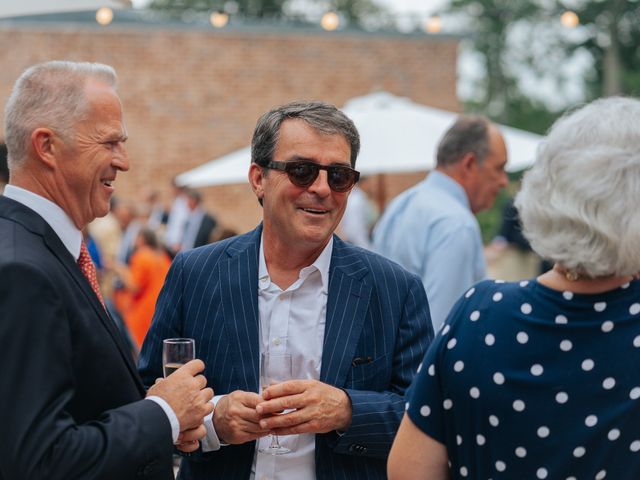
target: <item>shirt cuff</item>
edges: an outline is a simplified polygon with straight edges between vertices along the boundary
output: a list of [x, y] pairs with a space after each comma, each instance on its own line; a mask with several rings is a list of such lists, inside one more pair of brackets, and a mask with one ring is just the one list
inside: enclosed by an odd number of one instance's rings
[[213, 416], [215, 413], [215, 408], [219, 400], [226, 395], [216, 395], [210, 401], [214, 406], [214, 411], [210, 414], [204, 417], [204, 423], [206, 430], [206, 435], [201, 441], [202, 451], [206, 452], [219, 450], [222, 446], [226, 446], [229, 444], [222, 443], [217, 435], [213, 422]]
[[166, 415], [171, 425], [172, 435], [172, 440], [175, 445], [177, 441], [180, 431], [180, 426], [179, 421], [175, 413], [168, 403], [163, 399], [157, 396], [149, 396], [144, 399], [146, 400], [150, 400], [158, 404], [162, 408]]

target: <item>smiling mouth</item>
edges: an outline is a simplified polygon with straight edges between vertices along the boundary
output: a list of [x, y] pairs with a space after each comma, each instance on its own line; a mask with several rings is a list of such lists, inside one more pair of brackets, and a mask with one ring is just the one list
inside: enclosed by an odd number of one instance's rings
[[102, 183], [104, 185], [111, 188], [114, 180], [103, 180]]
[[307, 208], [302, 208], [303, 211], [316, 215], [323, 215], [328, 213], [328, 211], [326, 210], [322, 210]]

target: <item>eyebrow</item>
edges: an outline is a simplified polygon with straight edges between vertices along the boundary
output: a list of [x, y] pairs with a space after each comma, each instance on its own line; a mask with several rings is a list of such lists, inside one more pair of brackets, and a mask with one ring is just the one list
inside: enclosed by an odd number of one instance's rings
[[[306, 162], [320, 164], [315, 158], [307, 157], [296, 155], [295, 155], [286, 160], [287, 161], [292, 161]], [[329, 165], [336, 166], [346, 166], [351, 167], [351, 163], [349, 159], [348, 161], [344, 162], [339, 161], [337, 162], [333, 162]]]

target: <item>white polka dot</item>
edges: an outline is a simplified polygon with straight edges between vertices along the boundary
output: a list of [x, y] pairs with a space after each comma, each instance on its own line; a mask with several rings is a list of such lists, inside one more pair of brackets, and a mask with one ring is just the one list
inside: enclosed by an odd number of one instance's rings
[[455, 372], [461, 372], [464, 368], [464, 362], [460, 360], [455, 362], [454, 367], [453, 367]]
[[500, 292], [496, 292], [492, 297], [493, 301], [495, 302], [499, 302], [503, 298], [503, 294]]
[[519, 284], [521, 287], [525, 287], [527, 286], [529, 282], [526, 280], [524, 280], [519, 283]]
[[611, 321], [604, 321], [601, 326], [601, 330], [605, 333], [607, 333], [613, 330], [614, 326], [614, 323]]
[[450, 325], [446, 324], [441, 331], [441, 335], [444, 336], [450, 331]]
[[582, 457], [586, 453], [586, 449], [580, 445], [573, 450], [573, 453], [574, 457], [578, 458]]
[[458, 446], [462, 444], [462, 440], [463, 441], [461, 436], [459, 435], [457, 435], [456, 438], [456, 442]]
[[423, 417], [427, 417], [430, 415], [431, 411], [430, 407], [426, 405], [425, 405], [420, 408], [420, 413]]
[[520, 331], [522, 332], [518, 332], [518, 333], [516, 336], [517, 341], [521, 344], [525, 344], [528, 342], [529, 338], [527, 333]]
[[548, 471], [545, 468], [541, 467], [542, 468], [538, 468], [536, 472], [536, 475], [538, 479], [546, 479], [548, 475]]
[[543, 366], [539, 364], [534, 364], [530, 369], [531, 374], [535, 376], [541, 376], [544, 370]]
[[639, 348], [640, 348], [640, 335], [639, 335], [634, 338], [633, 343], [634, 347]]
[[487, 346], [493, 346], [495, 342], [495, 338], [493, 334], [487, 334], [485, 337], [485, 342]]
[[457, 343], [457, 340], [454, 338], [453, 338], [447, 342], [447, 348], [449, 349], [453, 349]]
[[443, 402], [443, 408], [446, 410], [452, 409], [453, 403], [451, 399], [445, 399]]
[[577, 480], [576, 477], [570, 476], [571, 477], [567, 477], [566, 480]]
[[590, 415], [585, 418], [585, 425], [589, 427], [592, 427], [596, 425], [598, 420], [596, 415]]
[[475, 292], [475, 287], [471, 287], [465, 294], [465, 297], [468, 298]]
[[470, 396], [475, 399], [479, 398], [480, 394], [480, 392], [478, 388], [476, 387], [472, 387], [469, 391]]
[[545, 438], [549, 436], [550, 432], [549, 428], [545, 426], [542, 426], [537, 429], [537, 435], [541, 438]]
[[593, 307], [594, 307], [594, 310], [598, 312], [602, 312], [606, 309], [607, 305], [606, 302], [596, 302]]
[[432, 364], [428, 367], [428, 373], [430, 376], [434, 376], [435, 374], [435, 366], [436, 365]]
[[418, 367], [417, 370], [416, 374], [417, 373], [421, 373], [420, 372], [422, 368], [422, 364], [423, 366], [422, 362], [421, 362]]
[[571, 350], [572, 348], [572, 342], [569, 340], [566, 339], [560, 342], [560, 349], [563, 351], [567, 352]]
[[504, 384], [505, 380], [505, 379], [504, 375], [500, 372], [496, 372], [493, 376], [493, 380], [496, 384], [500, 385]]
[[563, 293], [563, 297], [567, 300], [571, 300], [573, 297], [573, 293], [569, 291], [564, 291]]
[[558, 324], [567, 324], [568, 322], [568, 320], [566, 316], [562, 315], [557, 315], [555, 318], [555, 323]]
[[495, 281], [494, 279], [494, 283], [498, 284], [502, 284], [505, 283], [505, 280], [500, 279], [496, 279]]
[[640, 303], [635, 303], [631, 305], [629, 309], [629, 313], [633, 315], [638, 315], [636, 314], [640, 313]]
[[485, 444], [486, 440], [484, 436], [480, 434], [479, 433], [476, 437], [476, 441], [479, 446], [481, 446]]
[[567, 402], [568, 400], [568, 394], [565, 392], [561, 392], [558, 392], [555, 397], [556, 402], [563, 404]]
[[640, 387], [636, 386], [637, 387], [632, 388], [629, 394], [630, 398], [633, 400], [640, 398]]
[[527, 452], [525, 448], [523, 447], [517, 447], [515, 450], [515, 454], [520, 458], [525, 458], [527, 454]]
[[606, 472], [605, 470], [601, 470], [596, 474], [595, 479], [596, 480], [603, 480], [606, 476]]
[[630, 447], [629, 447], [632, 452], [636, 452], [640, 451], [640, 440], [634, 440], [630, 445]]
[[529, 303], [525, 303], [521, 305], [520, 309], [522, 313], [527, 315], [531, 313], [532, 311], [532, 307]]
[[466, 467], [465, 466], [461, 466], [459, 470], [462, 477], [466, 477], [468, 475], [468, 471]]
[[470, 317], [469, 317], [471, 321], [477, 321], [480, 317], [480, 313], [477, 309], [470, 314]]
[[499, 460], [495, 462], [495, 466], [497, 471], [502, 472], [506, 470], [506, 466], [505, 462]]
[[407, 401], [405, 404], [405, 411], [409, 409], [410, 405], [409, 401], [408, 403]]
[[490, 415], [489, 418], [489, 422], [493, 427], [497, 427], [499, 425], [499, 421], [498, 417], [494, 415]]
[[603, 381], [602, 385], [604, 389], [608, 390], [613, 389], [616, 383], [615, 379], [612, 377], [608, 377]]
[[513, 402], [513, 409], [516, 411], [521, 412], [525, 410], [525, 405], [524, 401], [518, 399]]
[[614, 441], [618, 439], [620, 435], [620, 430], [615, 428], [608, 432], [607, 436], [609, 440]]
[[582, 362], [581, 367], [584, 371], [591, 371], [594, 367], [595, 364], [593, 360], [591, 359], [586, 359]]

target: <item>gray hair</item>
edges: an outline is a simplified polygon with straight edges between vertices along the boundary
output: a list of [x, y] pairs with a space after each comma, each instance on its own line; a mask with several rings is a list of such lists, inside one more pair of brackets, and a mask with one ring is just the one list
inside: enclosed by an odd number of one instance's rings
[[252, 140], [251, 161], [263, 167], [272, 159], [279, 136], [280, 126], [287, 119], [300, 119], [317, 131], [327, 135], [337, 134], [343, 136], [350, 145], [350, 164], [354, 168], [360, 147], [360, 140], [358, 132], [353, 122], [342, 112], [334, 106], [323, 102], [311, 101], [313, 102], [293, 102], [277, 107], [261, 116], [256, 125]]
[[489, 131], [490, 121], [485, 117], [474, 115], [459, 116], [453, 125], [445, 134], [438, 145], [437, 154], [437, 166], [444, 167], [455, 164], [463, 158], [467, 153], [473, 153], [480, 164], [484, 162], [489, 152]]
[[116, 73], [112, 67], [102, 64], [85, 62], [81, 63], [65, 61], [51, 61], [30, 67], [19, 77], [14, 86], [5, 109], [5, 140], [8, 151], [8, 164], [10, 169], [23, 165], [26, 160], [30, 135], [36, 128], [45, 127], [52, 129], [66, 142], [73, 142], [75, 125], [86, 117], [88, 110], [84, 89], [87, 79], [92, 78], [100, 80], [115, 88], [117, 81]]
[[515, 201], [523, 224], [523, 232], [538, 255], [563, 265], [567, 270], [593, 277], [635, 274], [640, 271], [640, 210], [637, 206], [640, 184], [640, 101], [628, 98], [613, 97], [598, 100], [559, 119], [552, 127], [538, 151], [536, 163], [524, 177], [521, 190]]

